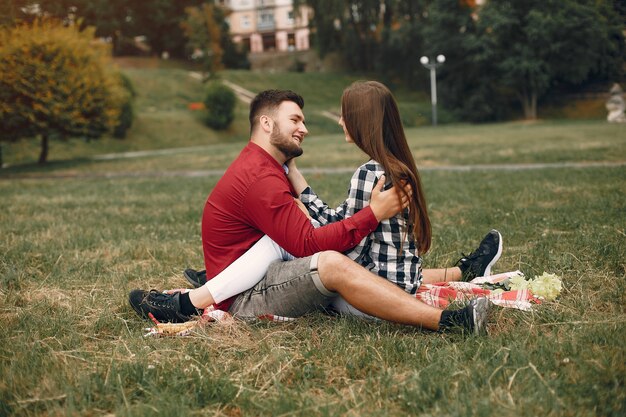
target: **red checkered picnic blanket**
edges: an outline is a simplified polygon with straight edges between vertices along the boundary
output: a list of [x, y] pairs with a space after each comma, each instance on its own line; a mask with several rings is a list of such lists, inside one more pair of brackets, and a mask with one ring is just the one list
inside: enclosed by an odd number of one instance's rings
[[427, 304], [444, 309], [452, 302], [457, 301], [463, 302], [475, 297], [482, 296], [486, 297], [495, 305], [502, 307], [513, 308], [525, 311], [531, 310], [533, 304], [538, 304], [542, 301], [534, 296], [528, 289], [520, 290], [502, 291], [485, 289], [482, 284], [497, 284], [516, 276], [524, 276], [520, 271], [515, 271], [484, 277], [480, 277], [468, 282], [444, 282], [432, 284], [421, 284], [415, 296]]

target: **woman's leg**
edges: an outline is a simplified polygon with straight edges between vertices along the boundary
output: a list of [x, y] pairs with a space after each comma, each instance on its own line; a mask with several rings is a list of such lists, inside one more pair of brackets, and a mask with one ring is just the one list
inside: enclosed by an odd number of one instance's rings
[[257, 284], [266, 273], [270, 264], [277, 260], [290, 260], [294, 258], [266, 235], [239, 258], [220, 273], [202, 286], [189, 292], [190, 301], [197, 308], [201, 309], [220, 302], [247, 290]]
[[422, 283], [429, 284], [441, 282], [460, 281], [462, 276], [461, 268], [455, 266], [455, 267], [435, 269], [423, 269], [422, 272], [423, 280], [422, 278]]

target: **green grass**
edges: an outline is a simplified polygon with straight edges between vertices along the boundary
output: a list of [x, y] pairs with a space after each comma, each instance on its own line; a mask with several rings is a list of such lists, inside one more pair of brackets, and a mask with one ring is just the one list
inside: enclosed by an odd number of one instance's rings
[[[626, 126], [605, 123], [600, 121], [545, 121], [528, 124], [516, 122], [490, 125], [454, 125], [433, 127], [409, 128], [406, 132], [418, 165], [422, 167], [438, 167], [450, 165], [550, 163], [569, 162], [618, 162], [626, 160]], [[232, 141], [218, 140], [211, 145], [207, 143], [178, 149], [167, 155], [154, 154], [138, 158], [117, 158], [109, 160], [96, 160], [85, 155], [79, 158], [72, 157], [77, 150], [69, 152], [57, 142], [52, 142], [51, 153], [58, 158], [44, 167], [33, 164], [13, 165], [0, 171], [0, 177], [25, 176], [42, 176], [103, 175], [110, 172], [134, 174], [149, 172], [156, 174], [173, 171], [198, 170], [224, 170], [245, 144], [245, 140], [233, 139]], [[363, 153], [345, 143], [343, 134], [320, 135], [312, 129], [305, 141], [305, 152], [299, 161], [299, 166], [308, 168], [355, 167], [366, 159]], [[172, 142], [170, 146], [178, 148], [178, 143]], [[104, 149], [99, 149], [99, 153], [110, 153]]]
[[[315, 315], [291, 324], [213, 325], [187, 339], [144, 339], [141, 335], [146, 323], [135, 316], [125, 300], [130, 288], [175, 287], [185, 284], [180, 272], [186, 265], [201, 266], [199, 223], [203, 200], [214, 184], [215, 178], [25, 180], [0, 182], [1, 202], [0, 322], [5, 331], [0, 339], [0, 399], [5, 414], [136, 415], [405, 415], [409, 414], [478, 415], [619, 415], [624, 412], [624, 332], [626, 328], [624, 268], [625, 240], [624, 168], [593, 168], [506, 172], [424, 172], [434, 229], [434, 248], [424, 261], [429, 267], [454, 263], [460, 250], [469, 250], [489, 227], [499, 227], [505, 238], [505, 251], [496, 271], [520, 269], [530, 276], [546, 271], [563, 276], [565, 288], [557, 302], [539, 306], [532, 314], [495, 308], [488, 339], [434, 334], [391, 324], [366, 322]], [[316, 189], [334, 203], [342, 199], [349, 175], [318, 175], [310, 180]]]
[[[105, 140], [89, 144], [53, 144], [53, 162], [47, 168], [17, 162], [0, 173], [0, 416], [86, 415], [91, 416], [267, 416], [399, 416], [412, 415], [485, 416], [622, 416], [626, 410], [626, 308], [626, 172], [624, 166], [526, 170], [422, 171], [433, 227], [433, 248], [425, 258], [425, 267], [447, 266], [457, 261], [460, 251], [470, 251], [487, 230], [498, 227], [505, 239], [504, 252], [494, 272], [520, 269], [530, 277], [545, 271], [563, 276], [564, 289], [557, 301], [538, 306], [531, 312], [494, 308], [490, 318], [490, 337], [482, 338], [435, 334], [392, 324], [313, 315], [289, 324], [239, 323], [212, 325], [187, 338], [143, 339], [146, 322], [137, 318], [125, 299], [132, 288], [169, 288], [183, 286], [182, 269], [202, 266], [200, 220], [203, 204], [219, 176], [157, 176], [185, 170], [224, 169], [245, 143], [245, 137], [232, 132], [217, 135], [207, 130], [184, 109], [186, 100], [195, 100], [196, 86], [175, 69], [154, 68], [147, 72], [131, 69], [128, 73], [150, 98], [138, 99], [139, 119], [128, 141]], [[569, 162], [623, 162], [626, 151], [625, 128], [596, 121], [550, 122], [407, 129], [409, 140], [419, 166]], [[355, 167], [365, 158], [339, 134], [322, 134], [312, 129], [300, 167]], [[331, 205], [343, 201], [350, 174], [318, 174], [308, 180]], [[115, 151], [176, 147], [205, 146], [187, 152], [94, 162], [88, 156]], [[140, 124], [152, 117], [162, 125]], [[109, 174], [128, 174], [119, 178], [105, 178]]]

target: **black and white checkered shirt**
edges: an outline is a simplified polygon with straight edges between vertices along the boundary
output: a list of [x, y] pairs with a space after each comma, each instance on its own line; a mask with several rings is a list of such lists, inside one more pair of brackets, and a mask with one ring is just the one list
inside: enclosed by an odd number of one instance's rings
[[[408, 223], [408, 211], [406, 210], [391, 218], [380, 222], [376, 230], [366, 237], [354, 248], [344, 253], [349, 257], [367, 269], [387, 279], [412, 295], [416, 292], [422, 281], [421, 259], [418, 255], [412, 235], [412, 229], [405, 230]], [[374, 160], [370, 160], [358, 168], [352, 177], [347, 200], [335, 209], [329, 208], [308, 186], [300, 195], [300, 200], [304, 203], [313, 219], [312, 223], [316, 227], [321, 226], [347, 218], [369, 205], [371, 193], [380, 176], [384, 174], [383, 167]]]

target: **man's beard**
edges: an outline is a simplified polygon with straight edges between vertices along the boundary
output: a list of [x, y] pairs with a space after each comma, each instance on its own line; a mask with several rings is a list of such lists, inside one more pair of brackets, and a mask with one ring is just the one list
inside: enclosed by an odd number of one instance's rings
[[294, 142], [291, 136], [284, 135], [278, 126], [278, 125], [275, 121], [274, 128], [270, 136], [270, 143], [283, 153], [288, 160], [299, 156], [303, 154], [303, 149], [298, 145]]

